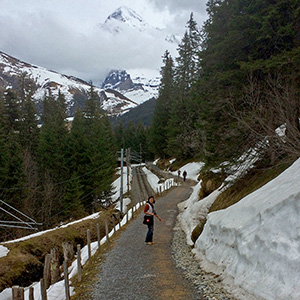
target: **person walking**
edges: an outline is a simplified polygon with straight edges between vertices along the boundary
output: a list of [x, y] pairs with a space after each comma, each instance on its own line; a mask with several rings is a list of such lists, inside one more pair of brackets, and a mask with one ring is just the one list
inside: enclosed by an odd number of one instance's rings
[[180, 178], [181, 171], [179, 169], [178, 172], [178, 178]]
[[154, 216], [156, 216], [161, 222], [161, 219], [157, 214], [154, 209], [154, 206], [155, 200], [153, 196], [149, 196], [148, 200], [145, 206], [144, 211], [145, 216], [144, 217], [144, 223], [147, 224], [148, 228], [145, 241], [146, 245], [150, 245], [154, 244], [153, 240], [154, 222]]
[[183, 179], [185, 182], [187, 174], [186, 170], [184, 170], [183, 175]]

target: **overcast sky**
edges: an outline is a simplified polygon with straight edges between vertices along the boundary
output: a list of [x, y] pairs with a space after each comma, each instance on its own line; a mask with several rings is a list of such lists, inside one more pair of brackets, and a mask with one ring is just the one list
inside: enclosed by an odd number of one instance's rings
[[132, 9], [153, 27], [157, 27], [169, 34], [176, 34], [182, 38], [190, 13], [194, 12], [194, 18], [200, 28], [206, 18], [206, 0], [0, 0], [0, 50], [21, 60], [59, 72], [81, 78], [87, 81], [91, 80], [96, 84], [103, 80], [110, 69], [132, 69], [141, 68], [160, 69], [162, 62], [161, 57], [166, 49], [173, 46], [158, 40], [157, 36], [151, 36], [132, 31], [116, 35], [101, 30], [99, 24], [103, 24], [108, 16], [121, 6], [126, 6]]

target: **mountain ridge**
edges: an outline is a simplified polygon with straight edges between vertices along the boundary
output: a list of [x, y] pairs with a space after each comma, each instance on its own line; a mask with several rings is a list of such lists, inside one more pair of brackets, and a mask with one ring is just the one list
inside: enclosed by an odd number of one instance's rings
[[[19, 78], [22, 73], [26, 73], [34, 82], [36, 87], [33, 99], [37, 102], [41, 100], [47, 92], [51, 92], [54, 96], [58, 96], [59, 90], [65, 96], [67, 104], [67, 112], [68, 116], [73, 116], [78, 108], [82, 108], [85, 101], [88, 97], [88, 93], [91, 85], [85, 81], [76, 77], [63, 74], [22, 61], [4, 52], [0, 51], [0, 90], [4, 91], [9, 88], [13, 89], [17, 89], [19, 84]], [[99, 97], [100, 105], [109, 115], [116, 115], [124, 113], [133, 107], [137, 106], [136, 102], [123, 95], [119, 92], [113, 92], [112, 88], [108, 92], [104, 89], [98, 87], [94, 87], [94, 90]]]

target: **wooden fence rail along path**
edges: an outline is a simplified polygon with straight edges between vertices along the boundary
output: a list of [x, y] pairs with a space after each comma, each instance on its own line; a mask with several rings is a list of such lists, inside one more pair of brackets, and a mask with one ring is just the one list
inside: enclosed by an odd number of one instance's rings
[[135, 213], [141, 206], [145, 204], [145, 201], [139, 203], [130, 209], [113, 229], [109, 233], [108, 221], [105, 222], [105, 236], [101, 239], [99, 223], [94, 230], [97, 232], [97, 241], [93, 242], [91, 240], [91, 232], [89, 228], [87, 231], [87, 245], [83, 249], [79, 243], [77, 247], [76, 259], [74, 261], [74, 255], [73, 244], [70, 242], [66, 242], [62, 244], [64, 256], [63, 269], [63, 280], [61, 280], [61, 268], [59, 265], [59, 261], [58, 257], [59, 249], [52, 249], [50, 253], [45, 256], [43, 276], [39, 283], [27, 288], [16, 286], [12, 286], [12, 300], [48, 300], [48, 293], [54, 288], [56, 284], [63, 282], [65, 295], [63, 299], [70, 300], [71, 295], [70, 288], [70, 281], [72, 277], [77, 276], [79, 283], [82, 278], [82, 269], [85, 263], [88, 262], [96, 251], [100, 251], [102, 245], [107, 242], [109, 243], [112, 235], [133, 218]]

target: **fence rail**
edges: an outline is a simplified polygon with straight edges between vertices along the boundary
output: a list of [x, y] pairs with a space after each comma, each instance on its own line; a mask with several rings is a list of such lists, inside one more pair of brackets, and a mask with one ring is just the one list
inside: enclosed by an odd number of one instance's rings
[[[109, 233], [108, 226], [108, 221], [105, 222], [105, 236], [101, 239], [99, 223], [95, 229], [97, 232], [97, 241], [92, 244], [90, 229], [87, 230], [87, 244], [83, 249], [79, 243], [77, 246], [77, 259], [71, 262], [67, 258], [69, 254], [67, 253], [69, 248], [66, 246], [63, 247], [64, 253], [64, 261], [63, 265], [64, 273], [64, 279], [57, 282], [64, 282], [65, 298], [66, 300], [70, 300], [70, 279], [75, 276], [77, 276], [79, 283], [82, 278], [82, 269], [85, 263], [88, 262], [96, 251], [100, 251], [102, 244], [110, 242], [110, 238], [123, 226], [129, 221], [134, 218], [134, 215], [140, 207], [146, 203], [145, 201], [139, 203], [130, 209], [113, 229]], [[47, 294], [54, 284], [51, 279], [51, 272], [56, 267], [52, 266], [55, 262], [55, 250], [53, 253], [45, 255], [45, 260], [43, 278], [39, 281], [39, 286], [35, 286], [37, 291], [35, 292], [33, 285], [27, 289], [22, 287], [16, 286], [12, 286], [12, 300], [23, 300], [27, 299], [32, 300], [47, 300], [48, 294]], [[87, 258], [85, 262], [82, 254], [85, 247], [87, 247]], [[72, 263], [74, 268], [67, 267]], [[77, 270], [70, 272], [70, 269]], [[40, 290], [40, 296], [38, 293]]]

